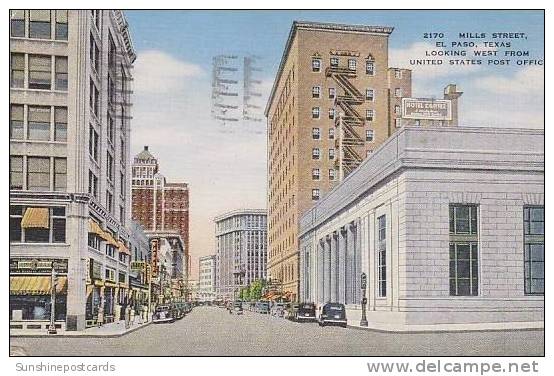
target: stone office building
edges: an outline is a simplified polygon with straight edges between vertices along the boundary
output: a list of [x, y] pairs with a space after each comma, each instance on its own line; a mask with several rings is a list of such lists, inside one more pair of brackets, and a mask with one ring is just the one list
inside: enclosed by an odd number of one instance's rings
[[[458, 326], [493, 327], [500, 324], [510, 327], [535, 327], [544, 324], [544, 132], [539, 130], [460, 127], [448, 128], [406, 127], [397, 132], [354, 172], [320, 201], [301, 218], [300, 230], [301, 300], [321, 303], [337, 301], [346, 304], [350, 324], [358, 324], [361, 316], [361, 299], [367, 298], [367, 316], [370, 326], [383, 329], [452, 328]], [[361, 290], [361, 272], [367, 275], [367, 290]]]
[[117, 304], [128, 298], [130, 253], [128, 249], [130, 209], [129, 161], [131, 88], [131, 67], [136, 58], [126, 20], [122, 12], [117, 10], [11, 10], [10, 15], [10, 308], [11, 330], [24, 329], [44, 330], [50, 319], [51, 270], [57, 273], [55, 318], [58, 328], [70, 330], [84, 330], [86, 325], [95, 325], [100, 309], [104, 322], [118, 319]]

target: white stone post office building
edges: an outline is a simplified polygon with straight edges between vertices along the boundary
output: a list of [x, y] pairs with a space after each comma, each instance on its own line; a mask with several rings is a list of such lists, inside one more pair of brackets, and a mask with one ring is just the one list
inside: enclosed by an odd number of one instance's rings
[[544, 134], [543, 130], [479, 128], [472, 127], [434, 128], [406, 127], [396, 133], [355, 171], [303, 216], [300, 224], [301, 300], [319, 303], [341, 302], [346, 304], [349, 324], [358, 325], [361, 315], [361, 273], [367, 274], [367, 316], [370, 327], [397, 330], [424, 328], [540, 327], [544, 320]]

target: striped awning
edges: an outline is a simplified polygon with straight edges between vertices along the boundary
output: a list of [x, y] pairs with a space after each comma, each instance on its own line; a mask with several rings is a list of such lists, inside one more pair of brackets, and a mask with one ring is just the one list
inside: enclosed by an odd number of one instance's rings
[[91, 219], [89, 221], [89, 233], [92, 233], [100, 237], [104, 238], [104, 232], [101, 228], [99, 224], [95, 221]]
[[25, 212], [22, 219], [21, 224], [21, 228], [40, 228], [49, 229], [49, 212], [48, 208], [44, 208], [28, 207]]
[[103, 231], [103, 235], [102, 238], [108, 243], [116, 247], [120, 246], [118, 244], [118, 243], [109, 232], [105, 231]]
[[[49, 295], [51, 292], [51, 276], [10, 276], [10, 295]], [[56, 293], [59, 294], [67, 294], [67, 277], [63, 276], [57, 276]]]
[[129, 250], [122, 241], [118, 241], [117, 243], [118, 245], [119, 251], [126, 254], [131, 255], [130, 251]]

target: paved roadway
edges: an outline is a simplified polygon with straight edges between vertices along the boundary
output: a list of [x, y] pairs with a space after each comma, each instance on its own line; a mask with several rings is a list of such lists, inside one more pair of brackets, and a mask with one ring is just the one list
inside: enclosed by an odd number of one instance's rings
[[151, 325], [119, 338], [11, 338], [11, 345], [21, 347], [29, 355], [126, 356], [130, 355], [171, 356], [230, 355], [234, 356], [253, 355], [314, 356], [318, 355], [333, 356], [349, 356], [409, 355], [430, 356], [453, 355], [542, 355], [544, 351], [544, 330], [531, 331], [473, 332], [421, 334], [397, 334], [336, 327], [320, 327], [315, 323], [299, 323], [246, 311], [243, 316], [229, 315], [226, 310], [215, 307], [197, 307], [186, 317], [174, 323]]

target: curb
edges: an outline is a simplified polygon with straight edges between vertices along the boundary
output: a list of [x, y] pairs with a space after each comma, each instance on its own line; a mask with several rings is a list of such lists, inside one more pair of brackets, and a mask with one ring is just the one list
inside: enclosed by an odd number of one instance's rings
[[471, 328], [467, 329], [418, 329], [404, 330], [369, 328], [371, 327], [362, 327], [355, 325], [347, 325], [347, 328], [364, 331], [369, 331], [381, 333], [398, 334], [422, 334], [445, 333], [460, 333], [483, 332], [508, 332], [531, 331], [544, 331], [544, 327], [540, 327], [516, 328], [494, 328], [472, 329]]
[[82, 334], [75, 334], [67, 335], [69, 334], [49, 335], [24, 334], [10, 334], [10, 338], [115, 338], [123, 336], [131, 333], [148, 326], [152, 324], [152, 321], [149, 322], [142, 325], [124, 332], [111, 334], [88, 334], [85, 332]]

